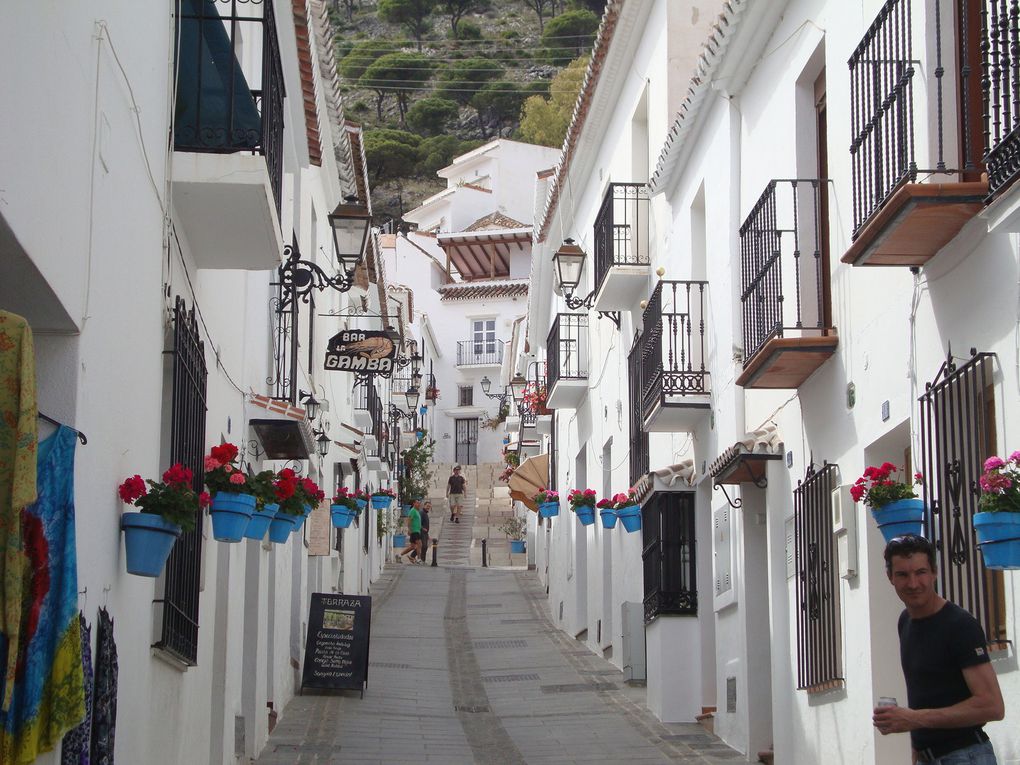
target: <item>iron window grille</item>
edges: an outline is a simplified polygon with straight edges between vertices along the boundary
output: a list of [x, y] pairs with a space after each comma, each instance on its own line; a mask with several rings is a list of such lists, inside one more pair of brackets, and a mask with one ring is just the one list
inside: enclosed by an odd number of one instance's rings
[[610, 183], [594, 223], [595, 294], [598, 293], [610, 269], [614, 266], [647, 266], [649, 262], [649, 233], [648, 186], [643, 183]]
[[839, 486], [837, 465], [825, 463], [818, 471], [810, 464], [806, 475], [794, 491], [794, 528], [798, 679], [798, 690], [820, 690], [833, 687], [843, 680], [838, 568], [832, 534], [832, 491]]
[[742, 328], [745, 354], [744, 366], [774, 338], [827, 336], [831, 330], [828, 324], [827, 287], [821, 231], [821, 197], [827, 181], [819, 179], [778, 179], [771, 180], [740, 228]]
[[[970, 59], [975, 50], [977, 29], [971, 29], [974, 0], [957, 0], [955, 18], [942, 18], [942, 2], [923, 3], [934, 14], [934, 55], [921, 75], [930, 84], [935, 101], [921, 117], [921, 123], [931, 122], [936, 133], [929, 157], [922, 153], [919, 170], [915, 134], [915, 96], [913, 85], [921, 61], [915, 59], [912, 47], [912, 0], [887, 0], [849, 59], [851, 90], [851, 149], [854, 238], [903, 183], [916, 182], [919, 175], [973, 173], [981, 154], [979, 126], [972, 122], [976, 117], [968, 107], [971, 97], [977, 95], [977, 72], [971, 72]], [[960, 137], [963, 169], [947, 167], [945, 156], [945, 119], [952, 119], [959, 113], [960, 124], [952, 128]], [[946, 109], [944, 49], [956, 66], [948, 66], [948, 73], [957, 75], [958, 83], [948, 86], [960, 94], [956, 104]], [[1000, 50], [1007, 65], [1010, 54], [1004, 48], [996, 50], [992, 65], [997, 67]], [[1010, 44], [1015, 47], [1015, 28]], [[982, 9], [981, 18], [987, 17], [987, 9]]]
[[473, 386], [467, 385], [458, 386], [458, 406], [473, 406]]
[[695, 492], [658, 492], [650, 496], [641, 506], [642, 518], [644, 590], [644, 619], [648, 622], [660, 615], [696, 616], [698, 607], [696, 569]]
[[990, 643], [1006, 642], [1003, 578], [1001, 572], [985, 570], [973, 528], [973, 515], [978, 512], [979, 480], [985, 459], [995, 452], [996, 444], [992, 368], [994, 354], [972, 351], [972, 359], [958, 367], [951, 353], [919, 400], [921, 425], [921, 470], [924, 476], [923, 498], [929, 511], [926, 520], [928, 537], [937, 547], [938, 589], [942, 595], [974, 615], [982, 625]]
[[588, 314], [559, 313], [555, 318], [547, 338], [547, 384], [550, 389], [561, 379], [583, 380], [588, 378], [589, 368], [588, 333]]
[[[194, 308], [187, 310], [183, 299], [178, 296], [175, 301], [173, 321], [172, 378], [170, 423], [170, 464], [181, 463], [192, 470], [194, 491], [202, 492], [205, 437], [207, 374], [203, 344], [200, 337]], [[200, 578], [202, 554], [202, 523], [192, 531], [183, 533], [171, 550], [162, 582], [162, 597], [155, 601], [161, 608], [161, 629], [155, 645], [191, 666], [197, 664], [198, 646]]]
[[628, 407], [629, 427], [629, 455], [630, 481], [632, 486], [650, 471], [650, 435], [644, 430], [642, 408], [639, 404], [642, 388], [642, 345], [636, 342], [628, 357], [628, 377], [629, 395], [628, 400], [632, 404]]
[[385, 445], [389, 435], [381, 398], [370, 379], [366, 384], [367, 398], [366, 407], [371, 417], [371, 427], [370, 432], [374, 439], [374, 446], [369, 447], [367, 454], [372, 457], [380, 457], [385, 454]]
[[[272, 0], [182, 0], [177, 23], [177, 99], [174, 129], [174, 144], [177, 151], [216, 153], [222, 154], [249, 151], [265, 157], [278, 215], [281, 208], [285, 87]], [[238, 58], [246, 59], [247, 46], [261, 55], [261, 67], [245, 67]]]

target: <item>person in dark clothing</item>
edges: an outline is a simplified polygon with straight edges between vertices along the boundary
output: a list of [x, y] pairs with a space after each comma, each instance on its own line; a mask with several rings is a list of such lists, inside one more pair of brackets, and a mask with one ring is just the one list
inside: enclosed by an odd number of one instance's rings
[[906, 608], [899, 618], [900, 655], [908, 694], [908, 707], [882, 706], [874, 708], [873, 724], [883, 734], [909, 731], [916, 762], [948, 764], [962, 762], [978, 765], [996, 765], [995, 753], [982, 727], [985, 723], [1004, 718], [1004, 705], [996, 674], [990, 663], [984, 631], [972, 615], [935, 592], [936, 566], [934, 546], [927, 539], [913, 534], [891, 539], [885, 550], [887, 575]]
[[446, 493], [451, 511], [451, 520], [456, 523], [460, 523], [460, 516], [463, 506], [464, 498], [466, 491], [466, 480], [461, 474], [461, 465], [456, 465], [453, 469], [452, 475], [448, 479], [448, 483]]
[[419, 563], [427, 563], [430, 540], [429, 530], [430, 526], [430, 511], [432, 507], [432, 502], [427, 500], [422, 503], [421, 510], [421, 546]]

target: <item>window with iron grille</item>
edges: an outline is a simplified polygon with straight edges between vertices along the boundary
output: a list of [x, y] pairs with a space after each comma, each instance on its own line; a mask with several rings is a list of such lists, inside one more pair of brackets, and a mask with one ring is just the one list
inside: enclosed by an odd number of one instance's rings
[[838, 567], [836, 563], [832, 529], [832, 492], [838, 485], [838, 467], [833, 464], [824, 464], [818, 471], [811, 464], [805, 477], [794, 490], [797, 642], [798, 664], [798, 690], [821, 690], [834, 687], [843, 680]]
[[473, 406], [473, 386], [468, 386], [462, 385], [458, 387], [458, 406]]
[[973, 614], [983, 626], [989, 643], [1006, 642], [1004, 585], [1002, 572], [986, 570], [973, 532], [973, 515], [978, 512], [979, 480], [985, 459], [996, 452], [995, 412], [992, 379], [994, 354], [972, 352], [972, 359], [958, 368], [951, 354], [920, 398], [922, 471], [924, 476], [923, 499], [930, 511], [926, 519], [928, 537], [935, 545], [937, 553], [938, 587], [940, 594]]
[[[194, 471], [193, 487], [197, 493], [202, 491], [203, 462], [205, 437], [207, 374], [203, 344], [200, 338], [194, 308], [187, 310], [183, 299], [177, 296], [174, 308], [170, 421], [170, 464], [181, 463]], [[202, 551], [202, 529], [200, 523], [193, 531], [184, 533], [173, 546], [162, 581], [162, 596], [155, 601], [161, 609], [161, 629], [155, 645], [191, 666], [196, 665], [197, 653], [201, 559]]]
[[628, 358], [629, 401], [633, 403], [629, 408], [630, 483], [634, 484], [649, 471], [650, 459], [650, 442], [648, 433], [644, 431], [641, 407], [638, 403], [641, 395], [641, 357], [642, 345], [638, 340], [634, 345]]
[[647, 622], [661, 615], [697, 615], [696, 553], [694, 499], [694, 492], [661, 492], [651, 495], [642, 505], [642, 518], [644, 589], [644, 617]]

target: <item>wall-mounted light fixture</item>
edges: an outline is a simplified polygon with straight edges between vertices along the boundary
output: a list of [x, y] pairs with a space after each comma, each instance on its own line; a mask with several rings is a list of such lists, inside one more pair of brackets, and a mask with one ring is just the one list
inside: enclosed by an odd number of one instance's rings
[[[563, 243], [553, 256], [556, 273], [557, 285], [563, 295], [565, 303], [570, 310], [577, 310], [581, 308], [591, 309], [594, 305], [595, 289], [582, 298], [576, 297], [575, 294], [581, 282], [586, 254], [571, 238], [566, 238]], [[599, 311], [598, 316], [609, 318], [620, 329], [620, 313], [616, 311]]]
[[308, 421], [313, 422], [317, 419], [321, 410], [321, 402], [314, 398], [314, 394], [304, 391], [299, 391], [299, 401], [303, 404]]

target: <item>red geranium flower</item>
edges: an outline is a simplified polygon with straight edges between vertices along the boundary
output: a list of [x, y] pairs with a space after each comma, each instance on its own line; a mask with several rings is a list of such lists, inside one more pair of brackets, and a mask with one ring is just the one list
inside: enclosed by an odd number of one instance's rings
[[120, 497], [124, 503], [131, 504], [136, 500], [146, 494], [146, 486], [144, 481], [138, 474], [125, 480], [118, 489]]

